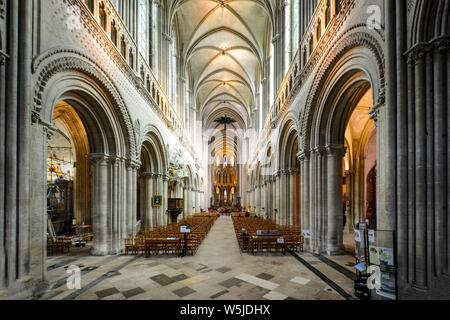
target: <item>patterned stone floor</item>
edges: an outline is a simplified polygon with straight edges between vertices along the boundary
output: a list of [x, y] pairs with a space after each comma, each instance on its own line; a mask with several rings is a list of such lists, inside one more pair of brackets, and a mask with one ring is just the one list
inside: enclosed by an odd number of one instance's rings
[[[231, 218], [223, 217], [218, 219], [195, 256], [181, 258], [169, 256], [154, 256], [147, 258], [140, 256], [117, 256], [95, 257], [89, 255], [86, 249], [73, 250], [70, 255], [52, 256], [47, 259], [47, 277], [51, 288], [38, 299], [48, 300], [177, 300], [181, 299], [194, 300], [283, 300], [287, 299], [306, 300], [337, 300], [354, 299], [352, 264], [355, 260], [349, 255], [327, 258], [307, 253], [302, 253], [296, 256], [270, 253], [265, 253], [254, 256], [245, 253], [241, 254], [236, 239]], [[66, 284], [68, 275], [66, 269], [74, 264], [81, 268], [81, 289], [69, 290]]]

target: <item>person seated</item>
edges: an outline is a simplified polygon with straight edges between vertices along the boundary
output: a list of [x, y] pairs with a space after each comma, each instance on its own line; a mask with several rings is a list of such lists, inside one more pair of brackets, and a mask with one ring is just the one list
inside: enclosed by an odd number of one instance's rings
[[241, 237], [248, 237], [249, 235], [246, 229], [244, 227], [242, 230]]
[[255, 213], [253, 216], [253, 218], [258, 218], [258, 214]]
[[238, 218], [239, 218], [243, 217], [241, 215], [241, 213], [239, 213]]

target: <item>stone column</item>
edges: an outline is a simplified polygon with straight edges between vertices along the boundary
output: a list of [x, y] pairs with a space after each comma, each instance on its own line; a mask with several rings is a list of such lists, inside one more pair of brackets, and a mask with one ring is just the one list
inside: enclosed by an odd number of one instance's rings
[[94, 235], [93, 246], [91, 250], [91, 255], [104, 255], [108, 254], [108, 228], [107, 224], [108, 206], [108, 160], [107, 156], [98, 154], [91, 154], [89, 157], [91, 162], [94, 167], [93, 174], [93, 231]]
[[309, 198], [310, 192], [309, 177], [310, 173], [309, 164], [309, 152], [305, 151], [301, 151], [298, 155], [298, 159], [300, 160], [300, 173], [301, 185], [300, 189], [301, 217], [301, 230], [309, 230], [310, 226], [309, 205], [310, 200]]
[[183, 219], [188, 217], [188, 207], [189, 209], [188, 202], [188, 195], [189, 191], [187, 186], [185, 184], [183, 187], [183, 194], [184, 206], [183, 215]]
[[426, 89], [425, 74], [425, 52], [420, 49], [415, 57], [415, 133], [416, 137], [415, 142], [415, 150], [416, 154], [415, 159], [415, 174], [416, 178], [415, 183], [415, 194], [416, 204], [415, 219], [416, 223], [415, 234], [416, 240], [415, 255], [416, 273], [415, 275], [416, 285], [423, 288], [427, 285], [426, 278], [426, 213], [427, 209], [426, 196], [427, 191], [426, 162], [427, 151], [426, 148], [426, 110], [425, 108], [426, 104], [425, 87]]
[[256, 206], [255, 213], [259, 214], [261, 211], [261, 187], [262, 186], [258, 185], [255, 190], [255, 197], [256, 201], [255, 208]]
[[197, 212], [200, 212], [200, 205], [201, 207], [200, 198], [200, 190], [195, 190], [195, 194], [196, 200], [195, 200], [197, 204], [196, 208]]
[[5, 256], [7, 257], [5, 269], [6, 281], [6, 286], [12, 286], [16, 282], [17, 266], [17, 247], [18, 243], [17, 234], [17, 208], [18, 204], [17, 200], [18, 184], [17, 174], [18, 168], [17, 160], [18, 150], [18, 139], [17, 135], [18, 131], [17, 124], [18, 112], [17, 99], [19, 90], [18, 89], [18, 29], [19, 31], [18, 23], [19, 1], [10, 1], [8, 10], [10, 15], [8, 29], [8, 40], [9, 54], [10, 58], [6, 64], [6, 74], [7, 78], [6, 85], [6, 104], [5, 117], [6, 127], [4, 131], [5, 145], [5, 176], [3, 183], [8, 186], [5, 190], [5, 201], [4, 205], [5, 219], [4, 223], [5, 227]]
[[316, 208], [315, 204], [316, 204], [317, 191], [316, 182], [317, 177], [316, 176], [316, 152], [312, 150], [311, 155], [309, 166], [309, 170], [310, 174], [309, 176], [310, 180], [309, 187], [309, 206], [308, 208], [310, 220], [310, 226], [309, 228], [311, 236], [310, 243], [310, 250], [313, 252], [316, 246], [316, 224], [317, 226], [316, 211], [315, 213]]
[[[435, 136], [434, 151], [435, 156], [433, 165], [435, 172], [439, 174], [434, 174], [434, 193], [435, 222], [436, 228], [435, 232], [436, 264], [436, 274], [441, 275], [444, 273], [446, 260], [444, 257], [450, 258], [445, 251], [445, 238], [446, 233], [445, 228], [446, 213], [444, 209], [446, 205], [445, 199], [450, 197], [446, 193], [446, 186], [445, 175], [439, 173], [444, 172], [450, 168], [446, 166], [444, 158], [445, 151], [444, 130], [446, 124], [449, 127], [450, 122], [445, 123], [445, 109], [449, 114], [448, 95], [446, 103], [445, 98], [445, 90], [443, 86], [445, 75], [445, 50], [448, 50], [448, 42], [446, 47], [445, 42], [441, 42], [436, 44], [434, 55], [434, 138]], [[450, 70], [450, 58], [447, 61]], [[446, 78], [448, 84], [450, 79]], [[450, 223], [447, 220], [447, 225]]]
[[281, 223], [284, 225], [289, 225], [289, 216], [290, 214], [289, 209], [288, 194], [289, 176], [290, 174], [288, 170], [284, 170], [282, 173], [281, 180], [281, 206], [281, 214], [282, 218]]
[[[396, 200], [396, 177], [395, 173], [397, 169], [396, 163], [397, 151], [397, 125], [396, 121], [397, 113], [397, 89], [396, 85], [397, 81], [396, 36], [396, 1], [385, 0], [385, 32], [386, 36], [385, 57], [386, 70], [385, 71], [386, 93], [386, 102], [384, 122], [386, 144], [382, 146], [384, 150], [383, 155], [383, 159], [380, 159], [384, 170], [380, 175], [381, 185], [384, 186], [383, 194], [379, 194], [382, 198], [377, 217], [381, 223], [376, 225], [379, 230], [394, 230], [396, 221]], [[424, 86], [419, 90], [423, 91], [426, 87]]]
[[110, 203], [111, 209], [110, 214], [110, 218], [108, 222], [108, 238], [110, 243], [109, 254], [116, 254], [119, 249], [119, 207], [120, 203], [119, 190], [119, 158], [114, 157], [110, 157], [109, 162], [109, 171], [111, 175], [109, 180], [111, 183], [109, 186], [111, 196]]
[[269, 216], [272, 221], [275, 217], [274, 213], [275, 205], [275, 179], [273, 175], [270, 176], [269, 185], [268, 197], [269, 199]]
[[345, 205], [346, 211], [345, 213], [346, 217], [346, 224], [344, 228], [344, 232], [349, 233], [353, 233], [354, 231], [354, 227], [355, 225], [353, 221], [353, 215], [352, 211], [353, 205], [353, 201], [354, 201], [351, 195], [353, 186], [352, 185], [352, 173], [351, 171], [347, 171], [345, 172], [345, 176], [347, 191], [347, 196]]
[[127, 238], [127, 224], [126, 220], [127, 204], [127, 190], [128, 186], [127, 181], [127, 177], [126, 162], [124, 158], [121, 158], [120, 163], [120, 168], [121, 178], [120, 182], [121, 190], [121, 198], [120, 196], [121, 201], [120, 212], [120, 249], [122, 253], [124, 250], [124, 239]]
[[[448, 138], [450, 135], [450, 112], [447, 112], [447, 120], [446, 118], [447, 127], [447, 193], [450, 187], [450, 175], [448, 172], [450, 169], [450, 156], [448, 156], [450, 153], [450, 142]], [[447, 243], [446, 245], [447, 251], [445, 255], [447, 257], [446, 259], [447, 271], [446, 269], [447, 274], [450, 274], [450, 224], [447, 218], [447, 228], [446, 232], [447, 236]], [[447, 49], [446, 57], [447, 65], [446, 77], [447, 83], [447, 87], [444, 89], [447, 93], [450, 92], [450, 50]], [[450, 197], [447, 196], [447, 217], [448, 217], [450, 209]], [[450, 109], [450, 106], [448, 102], [448, 94], [447, 96], [447, 110]]]
[[276, 210], [275, 215], [275, 219], [276, 223], [280, 225], [281, 223], [280, 215], [281, 213], [281, 172], [277, 172], [276, 176], [275, 177], [276, 181], [275, 182], [275, 208]]
[[152, 221], [153, 227], [156, 227], [160, 225], [159, 215], [160, 209], [159, 207], [153, 207], [153, 196], [160, 195], [158, 190], [159, 186], [159, 178], [158, 180], [159, 175], [154, 173], [152, 175], [151, 185], [152, 187], [152, 195], [150, 201], [151, 201]]
[[197, 201], [196, 197], [195, 188], [193, 187], [191, 187], [191, 199], [192, 201], [190, 205], [192, 212], [191, 210], [191, 215], [194, 215], [196, 212], [196, 206], [197, 208], [196, 199]]
[[19, 237], [18, 248], [18, 263], [17, 278], [21, 279], [28, 275], [30, 271], [30, 197], [31, 192], [30, 187], [30, 144], [32, 140], [31, 133], [31, 106], [32, 102], [31, 93], [31, 81], [32, 77], [30, 65], [32, 64], [33, 29], [32, 24], [33, 0], [20, 1], [19, 24], [19, 48], [18, 73], [19, 77], [18, 114], [18, 124], [20, 129], [18, 132], [18, 181], [19, 185], [18, 192], [18, 233]]
[[153, 228], [153, 209], [152, 205], [153, 189], [153, 173], [143, 173], [142, 177], [144, 188], [141, 192], [143, 195], [143, 201], [141, 205], [143, 209], [141, 216], [142, 226]]
[[130, 160], [127, 160], [126, 165], [126, 211], [125, 215], [126, 223], [126, 237], [133, 237], [132, 218], [133, 192], [133, 182], [132, 173], [133, 175], [132, 165]]
[[295, 185], [295, 198], [294, 203], [295, 209], [294, 222], [293, 222], [295, 226], [301, 227], [302, 221], [302, 214], [301, 207], [302, 203], [301, 198], [301, 182], [300, 167], [299, 169], [295, 169], [294, 177]]
[[[408, 238], [408, 166], [408, 111], [409, 107], [407, 99], [408, 82], [407, 75], [407, 66], [404, 55], [407, 49], [407, 31], [405, 9], [406, 11], [406, 2], [397, 0], [396, 25], [397, 34], [396, 43], [397, 48], [396, 52], [397, 66], [397, 187], [397, 233], [398, 243], [397, 247], [398, 283], [406, 283], [408, 276], [408, 250], [407, 246]], [[356, 218], [356, 213], [353, 218]]]
[[263, 213], [263, 217], [265, 218], [267, 217], [268, 209], [268, 196], [267, 192], [268, 188], [268, 184], [267, 177], [264, 181], [262, 190], [263, 202], [262, 200]]
[[288, 216], [289, 218], [288, 225], [294, 225], [295, 223], [296, 208], [295, 201], [297, 198], [296, 190], [295, 185], [295, 176], [296, 172], [295, 169], [291, 169], [288, 176], [289, 182], [289, 190], [290, 191], [286, 192], [289, 202]]
[[[5, 77], [5, 65], [6, 58], [0, 52], [0, 126], [2, 134], [0, 138], [0, 177], [4, 178], [6, 175], [4, 158], [5, 160], [5, 148], [6, 144], [5, 135], [6, 122], [5, 119], [6, 115], [5, 94]], [[6, 287], [5, 270], [5, 249], [4, 244], [5, 234], [4, 223], [0, 223], [0, 239], [3, 239], [0, 242], [0, 291]], [[5, 221], [6, 216], [4, 208], [6, 190], [5, 183], [0, 183], [0, 220]]]
[[189, 186], [187, 186], [188, 201], [186, 205], [188, 210], [188, 215], [191, 216], [193, 215], [193, 207], [192, 192], [192, 188]]
[[[162, 191], [163, 189], [162, 175], [158, 174], [155, 174], [155, 188], [156, 190], [155, 195], [160, 196], [162, 197], [163, 195]], [[161, 203], [160, 206], [156, 207], [155, 208], [156, 214], [157, 226], [161, 226], [163, 225], [162, 218], [163, 203]]]
[[132, 168], [132, 215], [130, 223], [131, 223], [132, 231], [132, 235], [133, 237], [139, 232], [136, 228], [137, 212], [137, 171], [139, 168], [140, 164], [134, 162]]
[[342, 160], [345, 155], [345, 147], [341, 145], [331, 145], [327, 147], [327, 210], [328, 214], [327, 225], [327, 255], [337, 255], [343, 253], [343, 208], [342, 197], [343, 193], [342, 172]]
[[163, 178], [163, 221], [164, 225], [168, 225], [169, 223], [169, 216], [167, 212], [168, 208], [168, 185], [169, 177], [166, 175], [164, 175]]

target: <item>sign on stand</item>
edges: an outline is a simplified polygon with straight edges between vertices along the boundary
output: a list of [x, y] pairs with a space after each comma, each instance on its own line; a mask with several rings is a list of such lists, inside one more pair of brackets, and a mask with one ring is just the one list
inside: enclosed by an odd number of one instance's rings
[[180, 233], [189, 233], [192, 231], [189, 229], [187, 229], [187, 226], [181, 226], [180, 231]]

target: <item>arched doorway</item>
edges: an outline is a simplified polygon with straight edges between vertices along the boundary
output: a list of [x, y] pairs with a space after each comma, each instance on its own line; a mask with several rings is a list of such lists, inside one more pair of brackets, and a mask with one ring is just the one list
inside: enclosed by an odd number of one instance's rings
[[[120, 135], [115, 136], [112, 132], [117, 132], [117, 128], [108, 121], [108, 115], [98, 102], [87, 93], [74, 91], [64, 93], [53, 109], [52, 120], [54, 126], [47, 144], [47, 209], [53, 223], [47, 223], [48, 233], [52, 241], [53, 235], [64, 238], [69, 243], [86, 245], [94, 255], [116, 254], [123, 250], [123, 240], [127, 235], [127, 218], [121, 209], [125, 202], [126, 192], [126, 162], [122, 157], [113, 155], [120, 155], [125, 144]], [[117, 140], [121, 141], [122, 146], [118, 148]]]
[[52, 135], [48, 141], [47, 151], [47, 212], [52, 222], [53, 228], [57, 236], [69, 236], [73, 233], [72, 226], [77, 225], [92, 225], [93, 221], [92, 212], [92, 167], [88, 159], [89, 151], [89, 142], [87, 134], [82, 121], [73, 107], [65, 101], [60, 101], [56, 106], [53, 115], [53, 121], [56, 128]]
[[281, 131], [280, 140], [280, 170], [283, 172], [280, 178], [281, 182], [280, 206], [281, 212], [281, 224], [300, 227], [301, 225], [301, 211], [300, 207], [301, 203], [300, 172], [300, 162], [297, 155], [299, 143], [298, 134], [293, 120], [288, 120]]
[[[356, 224], [368, 220], [371, 228], [376, 228], [376, 164], [377, 160], [376, 133], [375, 123], [370, 117], [369, 113], [373, 105], [373, 92], [369, 86], [365, 93], [361, 92], [362, 98], [356, 102], [346, 128], [345, 133], [345, 140], [346, 154], [344, 158], [343, 169], [343, 202], [342, 215], [343, 213], [344, 246], [345, 250], [350, 253], [354, 253], [354, 229]], [[363, 90], [368, 86], [361, 84]]]
[[140, 222], [141, 227], [150, 228], [166, 225], [169, 220], [167, 213], [167, 205], [169, 194], [169, 180], [166, 174], [167, 168], [166, 154], [159, 133], [155, 133], [155, 130], [150, 130], [144, 137], [141, 150], [141, 166], [138, 172], [137, 190], [138, 198], [136, 223]]
[[[106, 75], [96, 66], [86, 59], [78, 57], [75, 52], [70, 64], [63, 58], [54, 55], [39, 62], [35, 69], [40, 82], [38, 95], [34, 98], [37, 104], [32, 120], [36, 128], [48, 134], [42, 144], [44, 153], [35, 152], [36, 162], [42, 161], [42, 171], [36, 170], [32, 175], [47, 184], [47, 179], [52, 183], [54, 179], [49, 174], [49, 162], [58, 158], [60, 163], [66, 162], [65, 173], [59, 176], [73, 181], [72, 214], [67, 213], [64, 236], [74, 223], [77, 227], [91, 223], [93, 237], [91, 255], [117, 254], [123, 251], [125, 238], [133, 235], [135, 225], [132, 220], [132, 207], [136, 204], [135, 193], [136, 189], [131, 186], [136, 183], [135, 136], [128, 112], [119, 93]], [[37, 189], [37, 200], [45, 204], [48, 188]], [[59, 145], [68, 152], [67, 158], [54, 152]], [[42, 228], [42, 238], [45, 240], [47, 228]], [[73, 220], [68, 223], [71, 215]]]

